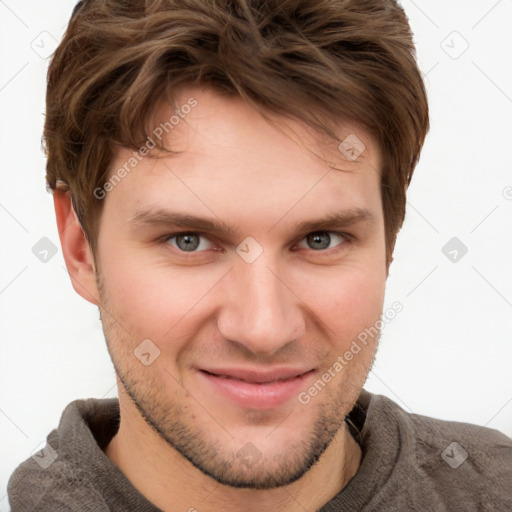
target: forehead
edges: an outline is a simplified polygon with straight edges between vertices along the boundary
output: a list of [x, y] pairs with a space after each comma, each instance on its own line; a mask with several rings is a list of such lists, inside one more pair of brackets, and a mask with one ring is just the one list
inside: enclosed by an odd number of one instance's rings
[[[277, 116], [272, 117], [274, 125], [241, 99], [222, 96], [209, 89], [187, 88], [178, 95], [173, 106], [164, 102], [160, 104], [153, 121], [152, 138], [161, 137], [166, 146], [179, 154], [157, 158], [154, 151], [141, 159], [140, 152], [124, 149], [119, 151], [112, 166], [111, 176], [123, 167], [128, 170], [122, 180], [118, 180], [107, 196], [108, 210], [115, 207], [124, 217], [131, 217], [135, 211], [151, 205], [161, 209], [167, 206], [209, 213], [221, 212], [235, 219], [245, 211], [249, 218], [260, 210], [258, 221], [270, 223], [286, 212], [292, 220], [315, 211], [327, 213], [344, 208], [373, 208], [377, 217], [380, 209], [380, 161], [378, 149], [369, 133], [363, 127], [353, 124], [340, 124], [339, 141], [333, 141], [299, 122]], [[260, 209], [266, 207], [267, 219]]]
[[[154, 126], [152, 136], [156, 133], [173, 149], [182, 150], [191, 155], [195, 150], [208, 149], [211, 156], [225, 156], [230, 153], [243, 152], [248, 155], [256, 153], [259, 158], [280, 159], [283, 154], [290, 160], [295, 155], [303, 160], [303, 153], [310, 152], [308, 161], [323, 160], [315, 163], [337, 165], [345, 169], [356, 170], [361, 166], [361, 162], [372, 163], [379, 168], [379, 158], [377, 146], [369, 132], [363, 125], [354, 121], [346, 122], [339, 122], [337, 132], [338, 140], [334, 140], [306, 125], [302, 122], [274, 114], [267, 110], [265, 119], [259, 112], [240, 97], [220, 94], [212, 89], [203, 87], [189, 87], [180, 91], [173, 100], [173, 106], [164, 100], [160, 102], [151, 125]], [[356, 154], [348, 152], [349, 146], [358, 151]]]

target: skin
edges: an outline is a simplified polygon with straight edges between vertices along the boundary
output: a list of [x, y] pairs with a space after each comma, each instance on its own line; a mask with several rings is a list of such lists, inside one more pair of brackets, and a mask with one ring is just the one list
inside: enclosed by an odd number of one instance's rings
[[[306, 406], [295, 397], [276, 407], [267, 409], [241, 407], [217, 392], [200, 374], [198, 368], [215, 367], [268, 369], [286, 365], [313, 369], [299, 391], [307, 391], [350, 346], [359, 333], [379, 320], [383, 306], [386, 278], [384, 223], [380, 191], [380, 151], [366, 130], [353, 124], [340, 124], [340, 140], [353, 133], [367, 146], [356, 161], [346, 160], [335, 144], [312, 132], [304, 124], [275, 116], [276, 127], [240, 99], [223, 97], [209, 89], [187, 88], [176, 103], [182, 106], [192, 95], [199, 104], [173, 130], [165, 141], [181, 155], [144, 159], [106, 195], [100, 224], [97, 253], [94, 259], [65, 192], [53, 194], [64, 257], [76, 292], [99, 307], [108, 348], [117, 374], [121, 415], [120, 429], [104, 451], [142, 494], [162, 510], [245, 511], [275, 510], [288, 511], [317, 510], [339, 492], [355, 474], [361, 462], [361, 449], [342, 421], [356, 401], [372, 365], [379, 341], [375, 336]], [[158, 208], [196, 215], [231, 225], [234, 234], [211, 233], [197, 229], [130, 222], [135, 213], [142, 209]], [[297, 231], [294, 224], [354, 208], [369, 209], [373, 219], [343, 226], [326, 226], [320, 231], [321, 248], [303, 231]], [[160, 350], [160, 355], [146, 367], [133, 352], [147, 338]], [[250, 235], [264, 252], [250, 264], [235, 250]], [[184, 251], [174, 233], [201, 233], [191, 241], [201, 244], [193, 251]], [[237, 454], [249, 442], [260, 458], [249, 467]], [[119, 169], [134, 151], [121, 149], [111, 169]], [[163, 102], [157, 112], [158, 119], [167, 120], [173, 111]]]

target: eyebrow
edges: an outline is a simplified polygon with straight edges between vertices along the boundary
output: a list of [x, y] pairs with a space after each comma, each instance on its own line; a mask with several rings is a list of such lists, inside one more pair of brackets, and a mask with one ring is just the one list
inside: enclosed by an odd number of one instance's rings
[[[206, 218], [158, 208], [154, 209], [142, 208], [129, 218], [129, 223], [137, 226], [146, 227], [152, 226], [157, 227], [188, 228], [192, 230], [208, 232], [226, 236], [228, 235], [235, 236], [237, 232], [236, 226], [231, 226], [219, 220]], [[365, 208], [356, 207], [333, 213], [322, 218], [297, 222], [292, 226], [299, 232], [310, 232], [347, 227], [362, 223], [372, 224], [376, 222], [376, 217], [371, 211]]]
[[338, 228], [349, 227], [360, 223], [374, 224], [377, 220], [375, 216], [370, 210], [365, 208], [356, 207], [334, 213], [320, 219], [307, 220], [296, 223], [294, 226], [297, 231], [306, 232], [320, 231], [332, 228]]

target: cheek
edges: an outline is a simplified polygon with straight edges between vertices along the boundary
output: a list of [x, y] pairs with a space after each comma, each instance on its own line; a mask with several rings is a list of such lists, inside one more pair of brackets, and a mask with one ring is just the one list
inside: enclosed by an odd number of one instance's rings
[[151, 339], [156, 342], [165, 340], [171, 336], [176, 339], [184, 335], [184, 331], [195, 311], [201, 310], [201, 303], [209, 290], [214, 287], [221, 276], [218, 271], [206, 271], [191, 267], [172, 267], [148, 261], [139, 261], [134, 257], [119, 257], [103, 268], [106, 295], [113, 315], [135, 339]]
[[302, 300], [316, 315], [322, 322], [327, 336], [334, 340], [334, 344], [345, 345], [355, 338], [366, 328], [374, 324], [381, 314], [383, 305], [385, 289], [385, 275], [375, 267], [375, 269], [354, 265], [342, 268], [332, 269], [328, 272], [314, 274], [303, 279], [302, 292], [299, 296]]

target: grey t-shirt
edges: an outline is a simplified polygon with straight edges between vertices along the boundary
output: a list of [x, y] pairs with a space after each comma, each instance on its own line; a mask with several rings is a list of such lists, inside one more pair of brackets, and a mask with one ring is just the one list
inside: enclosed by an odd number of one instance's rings
[[[465, 423], [444, 421], [408, 413], [390, 399], [363, 390], [356, 405], [350, 414], [350, 420], [359, 432], [350, 427], [352, 433], [362, 447], [363, 457], [358, 471], [339, 494], [321, 508], [319, 512], [357, 511], [374, 512], [418, 511], [425, 512], [479, 511], [512, 512], [512, 440], [498, 431]], [[12, 512], [61, 512], [65, 511], [96, 512], [120, 511], [133, 512], [159, 512], [158, 508], [137, 491], [120, 470], [102, 451], [116, 432], [119, 424], [119, 405], [117, 399], [88, 399], [71, 402], [63, 412], [59, 426], [48, 435], [46, 448], [21, 464], [9, 479], [8, 495]]]

